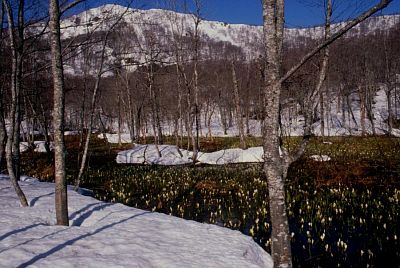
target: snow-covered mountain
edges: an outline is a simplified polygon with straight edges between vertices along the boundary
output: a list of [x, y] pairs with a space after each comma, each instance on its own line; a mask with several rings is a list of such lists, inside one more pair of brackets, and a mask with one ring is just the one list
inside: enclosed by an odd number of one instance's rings
[[[177, 13], [172, 11], [158, 9], [140, 10], [128, 8], [118, 5], [106, 5], [91, 9], [70, 17], [66, 18], [61, 22], [63, 39], [69, 39], [92, 34], [95, 32], [107, 31], [118, 19], [121, 26], [119, 29], [125, 43], [130, 44], [130, 51], [123, 51], [126, 57], [134, 58], [139, 62], [147, 61], [144, 50], [150, 45], [148, 40], [150, 35], [157, 39], [158, 44], [162, 44], [166, 46], [170, 46], [176, 35], [185, 37], [193, 35], [195, 22], [194, 16], [190, 14]], [[257, 26], [241, 24], [228, 24], [223, 22], [202, 20], [199, 26], [200, 35], [203, 42], [223, 42], [241, 48], [247, 58], [252, 58], [257, 57], [260, 53], [262, 41], [262, 26]], [[350, 35], [364, 35], [379, 30], [387, 30], [394, 26], [400, 22], [400, 15], [389, 15], [372, 17], [356, 27], [351, 31]], [[300, 42], [305, 39], [320, 39], [323, 35], [324, 27], [315, 27], [311, 28], [288, 28], [285, 32], [285, 40], [289, 42]], [[343, 22], [332, 25], [334, 31], [343, 27], [347, 22]], [[111, 50], [115, 52], [115, 44], [110, 46]]]

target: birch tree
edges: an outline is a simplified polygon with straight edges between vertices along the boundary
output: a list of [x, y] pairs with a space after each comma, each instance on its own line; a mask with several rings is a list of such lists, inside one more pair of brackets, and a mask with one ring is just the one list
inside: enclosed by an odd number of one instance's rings
[[75, 184], [75, 190], [78, 190], [80, 183], [82, 177], [86, 166], [87, 159], [90, 140], [92, 130], [96, 113], [97, 96], [100, 89], [100, 84], [103, 74], [108, 70], [104, 68], [106, 57], [106, 50], [109, 37], [110, 34], [116, 25], [120, 22], [123, 17], [123, 15], [127, 12], [128, 8], [127, 8], [124, 13], [119, 16], [110, 28], [106, 31], [102, 40], [102, 43], [100, 55], [100, 60], [93, 91], [91, 101], [88, 129], [85, 141], [83, 153], [79, 171]]
[[[14, 188], [22, 206], [29, 206], [26, 198], [18, 183], [20, 176], [20, 152], [19, 148], [20, 140], [20, 98], [22, 78], [23, 59], [24, 47], [24, 0], [18, 1], [18, 7], [16, 12], [12, 9], [10, 1], [6, 0], [3, 0], [3, 4], [6, 11], [8, 23], [8, 29], [11, 51], [11, 99], [11, 103], [9, 119], [10, 123], [10, 129], [7, 136], [6, 151], [7, 168], [13, 188]], [[14, 21], [14, 11], [17, 15], [17, 25]]]
[[247, 149], [245, 138], [244, 126], [242, 112], [241, 106], [240, 104], [239, 89], [236, 72], [235, 69], [235, 65], [234, 61], [231, 62], [232, 78], [233, 85], [234, 99], [235, 105], [236, 121], [238, 128], [239, 132], [240, 144], [240, 148], [243, 149]]
[[307, 53], [301, 58], [299, 62], [292, 67], [284, 74], [281, 73], [283, 44], [284, 24], [284, 0], [262, 0], [263, 12], [263, 28], [265, 51], [265, 66], [263, 94], [264, 115], [262, 124], [263, 134], [264, 162], [264, 171], [268, 181], [269, 201], [272, 226], [272, 255], [275, 267], [292, 267], [291, 250], [289, 234], [289, 227], [286, 213], [285, 196], [285, 181], [289, 166], [303, 154], [310, 137], [307, 124], [305, 126], [305, 135], [297, 148], [291, 153], [281, 146], [282, 142], [280, 131], [280, 103], [282, 84], [307, 62], [316, 54], [342, 36], [352, 28], [378, 11], [386, 7], [393, 0], [382, 0], [370, 9], [362, 14], [358, 17], [347, 24]]
[[63, 68], [63, 62], [61, 50], [60, 25], [60, 17], [59, 0], [49, 0], [50, 30], [51, 62], [51, 66], [53, 78], [53, 120], [54, 142], [54, 155], [55, 189], [55, 198], [56, 220], [57, 225], [69, 226], [67, 192], [66, 181], [65, 158], [64, 129], [65, 94], [65, 88]]
[[[7, 140], [7, 136], [5, 122], [4, 114], [3, 97], [3, 93], [4, 89], [3, 87], [3, 83], [1, 83], [0, 88], [0, 165], [2, 165], [4, 156], [5, 154], [5, 148]], [[3, 28], [4, 10], [3, 1], [1, 1], [0, 6], [0, 51], [1, 53], [3, 42]]]

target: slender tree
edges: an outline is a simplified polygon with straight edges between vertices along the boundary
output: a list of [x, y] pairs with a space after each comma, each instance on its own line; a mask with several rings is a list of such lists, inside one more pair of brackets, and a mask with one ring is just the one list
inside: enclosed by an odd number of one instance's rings
[[128, 9], [122, 14], [122, 15], [118, 17], [111, 27], [105, 32], [102, 42], [102, 46], [100, 58], [100, 62], [96, 76], [95, 84], [92, 96], [90, 110], [90, 114], [88, 128], [84, 146], [84, 148], [78, 176], [75, 182], [75, 190], [78, 190], [80, 183], [82, 177], [86, 166], [87, 159], [90, 140], [92, 130], [96, 113], [96, 107], [97, 103], [98, 93], [100, 89], [100, 83], [103, 75], [106, 71], [104, 67], [106, 56], [106, 50], [108, 41], [110, 34], [114, 28], [120, 21]]
[[236, 119], [238, 130], [239, 130], [240, 144], [241, 149], [245, 149], [247, 148], [245, 138], [244, 125], [243, 120], [242, 111], [240, 103], [239, 89], [236, 72], [235, 69], [235, 65], [234, 61], [231, 61], [232, 78], [233, 84], [234, 97], [235, 107]]
[[60, 17], [59, 0], [49, 0], [50, 28], [51, 63], [53, 79], [53, 119], [54, 141], [54, 150], [55, 194], [55, 203], [57, 224], [67, 226], [69, 225], [67, 192], [66, 181], [65, 158], [64, 129], [65, 94], [65, 89], [63, 67], [63, 63], [61, 51], [60, 24]]
[[[263, 96], [264, 107], [263, 124], [264, 171], [268, 180], [269, 202], [272, 226], [272, 255], [275, 267], [291, 267], [291, 249], [289, 235], [289, 227], [286, 213], [285, 196], [285, 181], [290, 164], [297, 160], [304, 152], [306, 146], [310, 138], [306, 128], [302, 141], [293, 154], [281, 147], [282, 143], [279, 130], [280, 124], [280, 103], [282, 83], [290, 77], [316, 54], [342, 36], [353, 27], [378, 11], [386, 7], [393, 0], [382, 0], [373, 7], [346, 25], [307, 53], [291, 68], [285, 74], [281, 74], [284, 22], [284, 0], [263, 0], [263, 18], [264, 22], [263, 27], [265, 51], [265, 64]], [[280, 148], [282, 152], [280, 156]]]
[[20, 153], [19, 149], [20, 137], [20, 97], [22, 78], [23, 59], [24, 47], [24, 0], [18, 1], [17, 21], [18, 19], [17, 26], [14, 21], [14, 13], [10, 3], [8, 0], [3, 0], [3, 3], [6, 10], [8, 21], [8, 29], [10, 41], [11, 53], [12, 60], [11, 67], [11, 93], [10, 130], [7, 138], [6, 151], [7, 168], [11, 182], [20, 200], [22, 206], [29, 206], [25, 196], [18, 183], [20, 176]]
[[[2, 165], [6, 147], [7, 137], [5, 121], [4, 115], [3, 98], [3, 92], [4, 88], [3, 87], [3, 83], [1, 83], [0, 88], [0, 165]], [[4, 8], [3, 1], [1, 1], [0, 6], [0, 52], [2, 51], [3, 39], [3, 28], [4, 12]]]

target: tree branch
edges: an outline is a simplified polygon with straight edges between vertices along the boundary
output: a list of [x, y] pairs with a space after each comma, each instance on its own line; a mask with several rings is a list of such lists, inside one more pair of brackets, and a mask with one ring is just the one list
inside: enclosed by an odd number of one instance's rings
[[61, 8], [60, 13], [60, 17], [67, 11], [72, 8], [84, 1], [85, 0], [76, 0], [72, 2], [65, 6]]
[[365, 12], [348, 24], [346, 26], [316, 47], [308, 53], [301, 59], [299, 63], [292, 67], [277, 83], [281, 84], [289, 78], [309, 60], [322, 49], [329, 45], [342, 36], [358, 24], [389, 5], [393, 0], [381, 0], [379, 3]]

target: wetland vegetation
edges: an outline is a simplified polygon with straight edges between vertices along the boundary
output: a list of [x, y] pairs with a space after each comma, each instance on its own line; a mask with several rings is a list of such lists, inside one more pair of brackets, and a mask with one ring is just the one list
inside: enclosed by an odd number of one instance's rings
[[[400, 262], [400, 179], [400, 139], [385, 137], [337, 137], [326, 139], [314, 138], [308, 147], [305, 155], [291, 166], [287, 180], [286, 199], [292, 240], [293, 260], [294, 267], [329, 267], [334, 266], [348, 267], [350, 262], [353, 267], [396, 267]], [[83, 186], [93, 190], [96, 198], [107, 201], [118, 202], [143, 209], [172, 215], [201, 222], [215, 224], [240, 231], [253, 237], [256, 242], [270, 252], [270, 225], [267, 184], [259, 164], [248, 164], [217, 166], [194, 166], [171, 167], [124, 165], [118, 165], [114, 162], [117, 151], [132, 147], [126, 144], [121, 147], [112, 144], [109, 149], [103, 140], [93, 139], [89, 165], [84, 177]], [[25, 173], [52, 181], [51, 165], [45, 155], [31, 152], [23, 155], [31, 160], [23, 167]], [[78, 150], [76, 137], [67, 137], [68, 152], [67, 159], [68, 176], [72, 184], [77, 172]], [[204, 139], [200, 145], [208, 151], [236, 147], [239, 142], [239, 138], [218, 138], [211, 142]], [[327, 162], [315, 162], [308, 157], [315, 154], [328, 155], [333, 159]], [[261, 140], [251, 137], [250, 144], [259, 145]], [[289, 147], [298, 141], [293, 138], [285, 141]]]

